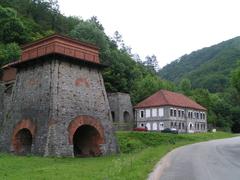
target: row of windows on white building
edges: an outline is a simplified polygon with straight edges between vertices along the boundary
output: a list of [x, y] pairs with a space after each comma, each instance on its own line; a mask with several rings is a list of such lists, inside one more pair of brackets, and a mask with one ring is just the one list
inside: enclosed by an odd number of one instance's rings
[[[146, 123], [146, 124], [145, 126], [142, 122], [141, 127], [145, 127], [149, 130], [163, 130], [164, 128], [164, 123], [162, 122], [159, 123], [159, 128], [156, 126], [158, 126], [157, 123], [153, 123], [151, 127], [151, 123]], [[175, 128], [179, 130], [182, 130], [180, 129], [185, 130], [187, 128], [186, 124], [183, 122], [178, 122], [180, 123], [175, 122], [171, 122], [170, 126], [171, 128]], [[195, 127], [194, 129], [197, 130], [205, 130], [206, 126], [204, 123], [195, 123]], [[191, 123], [190, 123], [188, 128], [191, 130], [193, 129], [193, 128], [193, 124]]]
[[[150, 108], [145, 110], [146, 114], [145, 116], [146, 118], [153, 117], [163, 117], [164, 115], [164, 109], [162, 108], [154, 108], [150, 109]], [[206, 118], [205, 112], [192, 111], [188, 111], [187, 116], [188, 118], [195, 119], [201, 119], [205, 120]], [[170, 116], [173, 117], [185, 118], [185, 111], [182, 109], [180, 109], [170, 108]], [[140, 110], [140, 118], [144, 118], [144, 110]]]
[[[151, 117], [163, 117], [164, 116], [164, 112], [163, 108], [154, 108], [150, 109], [146, 109], [146, 117], [145, 115], [146, 118]], [[140, 118], [143, 118], [144, 116], [144, 110], [140, 110]]]
[[149, 130], [163, 130], [164, 128], [164, 123], [162, 122], [159, 123], [159, 127], [158, 129], [158, 124], [157, 123], [153, 123], [151, 127], [151, 124], [150, 123], [146, 123], [146, 125], [142, 124], [141, 123], [141, 127], [145, 127]]
[[[179, 123], [175, 122], [171, 122], [171, 128], [181, 129], [185, 129], [185, 123], [181, 122]], [[206, 126], [205, 128], [205, 123], [195, 123], [195, 130], [205, 130]], [[189, 129], [193, 129], [193, 125], [191, 122], [189, 125]]]
[[[188, 110], [187, 115], [188, 118], [193, 119], [201, 119], [205, 120], [206, 118], [205, 112], [193, 111]], [[170, 116], [173, 117], [177, 117], [184, 118], [185, 116], [185, 111], [182, 109], [180, 109], [170, 108]]]

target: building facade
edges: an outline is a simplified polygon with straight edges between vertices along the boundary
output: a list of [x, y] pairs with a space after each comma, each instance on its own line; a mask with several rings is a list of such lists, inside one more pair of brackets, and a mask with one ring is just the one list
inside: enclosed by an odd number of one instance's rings
[[175, 128], [181, 133], [207, 132], [207, 110], [203, 107], [187, 97], [181, 94], [168, 91], [164, 90], [161, 90], [156, 93], [141, 102], [134, 107], [135, 111], [135, 120], [137, 124], [137, 127], [145, 127], [149, 130], [154, 131], [161, 131], [167, 128]]
[[3, 68], [4, 70], [1, 83], [0, 96], [1, 100], [0, 105], [1, 109], [0, 116], [0, 150], [6, 152], [12, 152], [16, 154], [33, 154], [45, 156], [96, 156], [118, 152], [113, 128], [110, 108], [101, 73], [102, 66], [99, 61], [98, 52], [98, 48], [92, 45], [76, 41], [67, 37], [57, 35], [53, 35], [30, 44], [23, 47], [22, 55], [19, 61], [7, 65]]
[[132, 130], [134, 125], [133, 109], [130, 96], [126, 93], [116, 92], [118, 93], [107, 93], [112, 116], [114, 129], [117, 130]]

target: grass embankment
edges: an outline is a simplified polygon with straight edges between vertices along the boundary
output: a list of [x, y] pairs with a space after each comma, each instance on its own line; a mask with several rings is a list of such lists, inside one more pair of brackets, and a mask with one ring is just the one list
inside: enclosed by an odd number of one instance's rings
[[170, 134], [152, 133], [148, 132], [144, 133], [140, 132], [118, 132], [117, 134], [122, 154], [114, 156], [91, 158], [46, 158], [30, 156], [24, 157], [10, 155], [4, 154], [0, 154], [0, 179], [4, 179], [17, 180], [22, 179], [26, 180], [31, 179], [61, 179], [100, 180], [125, 180], [123, 179], [132, 180], [137, 180], [146, 179], [147, 176], [161, 157], [174, 148], [187, 144], [214, 139], [233, 137], [233, 134], [220, 132], [215, 133], [195, 134], [180, 134], [178, 135]]

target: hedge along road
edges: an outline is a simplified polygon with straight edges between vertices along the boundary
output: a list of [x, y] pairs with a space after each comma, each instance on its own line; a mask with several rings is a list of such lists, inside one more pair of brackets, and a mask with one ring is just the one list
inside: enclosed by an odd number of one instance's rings
[[240, 137], [236, 137], [232, 138], [199, 143], [185, 146], [176, 149], [167, 154], [157, 165], [155, 169], [149, 176], [149, 180], [240, 180]]

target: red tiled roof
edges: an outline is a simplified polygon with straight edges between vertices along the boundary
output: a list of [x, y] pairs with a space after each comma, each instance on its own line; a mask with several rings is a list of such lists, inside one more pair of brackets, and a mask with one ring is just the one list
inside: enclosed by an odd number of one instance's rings
[[167, 105], [174, 106], [188, 108], [196, 109], [201, 110], [206, 110], [206, 108], [205, 108], [194, 101], [187, 97], [182, 94], [169, 91], [165, 90], [161, 90], [157, 92], [144, 100], [136, 105], [134, 108], [143, 108], [150, 107], [167, 106]]

